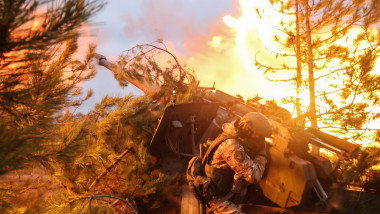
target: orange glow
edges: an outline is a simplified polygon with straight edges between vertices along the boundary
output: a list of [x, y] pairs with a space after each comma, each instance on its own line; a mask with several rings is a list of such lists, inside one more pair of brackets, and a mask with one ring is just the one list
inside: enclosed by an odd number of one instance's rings
[[44, 21], [44, 16], [42, 15], [46, 13], [46, 9], [42, 7], [38, 7], [33, 13], [34, 13], [35, 17], [34, 19], [24, 23], [16, 30], [14, 34], [12, 34], [13, 39], [21, 39], [27, 37], [29, 34], [38, 32], [39, 31], [43, 28], [42, 25]]
[[[42, 28], [43, 21], [43, 17], [38, 15], [45, 13], [47, 11], [42, 7], [38, 7], [34, 13], [37, 17], [32, 20], [23, 24], [18, 28], [10, 35], [11, 39], [15, 41], [20, 40], [24, 40], [22, 39], [28, 38], [29, 35], [37, 32], [41, 30]], [[8, 65], [7, 65], [7, 72], [12, 72], [10, 73], [16, 72], [18, 67], [22, 65], [24, 63], [20, 62], [16, 63], [18, 61], [24, 58], [25, 52], [24, 50], [21, 50], [17, 51], [11, 51], [4, 54], [6, 62], [8, 60], [12, 61], [13, 62]], [[6, 71], [2, 71], [2, 72], [6, 72]]]
[[273, 99], [278, 100], [286, 95], [278, 91], [284, 92], [283, 87], [267, 80], [263, 75], [262, 71], [258, 70], [254, 64], [255, 55], [267, 57], [271, 60], [264, 60], [264, 63], [270, 66], [281, 63], [278, 59], [276, 60], [266, 54], [270, 51], [273, 51], [279, 53], [284, 53], [276, 44], [273, 39], [273, 36], [277, 34], [282, 34], [273, 26], [278, 26], [283, 17], [281, 13], [275, 11], [269, 1], [260, 1], [240, 0], [239, 2], [242, 14], [239, 18], [235, 18], [230, 15], [223, 16], [223, 22], [231, 29], [235, 32], [235, 47], [238, 59], [247, 71], [254, 73], [260, 85], [264, 90], [260, 90], [258, 93], [267, 99]]
[[[10, 34], [11, 40], [18, 41], [22, 41], [30, 38], [35, 35], [39, 35], [45, 30], [44, 25], [45, 20], [47, 11], [45, 7], [39, 6], [33, 13], [34, 19], [24, 23], [14, 31]], [[5, 61], [12, 62], [0, 71], [3, 75], [8, 74], [16, 73], [20, 71], [24, 72], [24, 70], [17, 69], [21, 66], [24, 66], [25, 62], [21, 61], [26, 58], [26, 50], [22, 49], [22, 50], [11, 51], [4, 54]], [[80, 31], [82, 36], [78, 40], [78, 49], [74, 56], [74, 57], [84, 59], [88, 50], [88, 45], [91, 44], [91, 40], [90, 27], [86, 24], [83, 23]], [[52, 57], [57, 57], [61, 54], [65, 46], [64, 42], [51, 47], [50, 45]], [[71, 69], [67, 69], [68, 72], [63, 73], [63, 78], [67, 80], [67, 77], [71, 76]], [[20, 80], [26, 80], [30, 78], [29, 75], [21, 75], [17, 77]], [[80, 86], [83, 84], [82, 82], [78, 85]]]
[[[268, 80], [263, 76], [263, 71], [258, 69], [255, 65], [255, 56], [263, 64], [280, 68], [285, 59], [287, 64], [296, 66], [295, 58], [276, 58], [269, 53], [286, 53], [274, 40], [274, 35], [282, 36], [282, 32], [275, 29], [280, 27], [280, 23], [294, 21], [294, 15], [284, 15], [274, 9], [269, 1], [239, 0], [240, 9], [240, 13], [238, 17], [227, 15], [223, 17], [223, 23], [230, 29], [229, 33], [222, 33], [211, 36], [208, 42], [209, 48], [201, 53], [194, 54], [190, 59], [190, 63], [196, 66], [197, 75], [201, 81], [201, 85], [210, 86], [214, 80], [217, 88], [232, 94], [239, 94], [245, 97], [251, 97], [257, 94], [263, 97], [267, 100], [273, 99], [280, 103], [281, 98], [289, 96], [295, 96], [295, 86], [292, 86], [288, 83], [276, 83]], [[359, 28], [354, 28], [349, 30], [344, 37], [336, 42], [337, 44], [348, 47], [353, 46], [353, 41], [359, 33], [364, 32]], [[335, 57], [329, 64], [325, 70], [319, 70], [315, 73], [315, 77], [321, 76], [341, 67], [341, 60]], [[310, 100], [308, 88], [301, 91], [300, 98], [306, 110]], [[281, 79], [288, 79], [295, 75], [295, 72], [281, 72], [276, 74], [276, 78]], [[325, 90], [329, 91], [328, 80], [317, 81], [319, 92]], [[294, 106], [290, 104], [286, 105], [280, 104], [292, 113]], [[372, 73], [380, 72], [379, 62]], [[327, 32], [324, 34], [318, 34], [321, 38], [330, 36]], [[367, 48], [369, 44], [363, 43], [358, 48]], [[309, 77], [305, 74], [304, 78]]]
[[[294, 91], [283, 83], [277, 83], [270, 81], [263, 75], [263, 71], [256, 68], [255, 63], [255, 55], [261, 63], [268, 65], [281, 65], [282, 61], [269, 54], [269, 51], [283, 52], [276, 44], [273, 40], [273, 36], [280, 33], [273, 26], [278, 25], [281, 20], [281, 15], [274, 11], [270, 2], [244, 0], [239, 0], [240, 10], [238, 15], [227, 14], [222, 19], [222, 23], [214, 25], [209, 36], [200, 38], [191, 38], [185, 46], [189, 47], [191, 57], [186, 60], [190, 66], [194, 67], [201, 86], [212, 86], [215, 81], [215, 87], [233, 95], [238, 94], [247, 98], [251, 98], [258, 95], [267, 100], [273, 100], [280, 101], [281, 98], [292, 95]], [[284, 106], [292, 112], [293, 105]], [[272, 14], [264, 16], [255, 12], [258, 11], [263, 14]], [[199, 44], [207, 44], [207, 46], [202, 46]], [[194, 47], [198, 47], [194, 51]], [[288, 76], [283, 78], [289, 78], [289, 74]]]

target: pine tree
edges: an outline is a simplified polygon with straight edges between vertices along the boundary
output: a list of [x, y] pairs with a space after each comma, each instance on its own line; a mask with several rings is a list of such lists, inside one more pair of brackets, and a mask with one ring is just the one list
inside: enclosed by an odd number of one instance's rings
[[[291, 20], [281, 22], [278, 28], [282, 35], [275, 35], [274, 40], [282, 47], [283, 53], [275, 53], [277, 57], [286, 63], [278, 67], [262, 65], [258, 60], [257, 65], [265, 69], [267, 75], [271, 72], [275, 75], [282, 71], [286, 71], [291, 75], [295, 74], [296, 64], [301, 62], [303, 72], [309, 71], [309, 79], [304, 79], [302, 85], [308, 87], [311, 93], [315, 93], [315, 102], [316, 114], [312, 113], [312, 107], [313, 96], [310, 95], [310, 106], [303, 109], [309, 117], [316, 115], [319, 128], [340, 136], [344, 136], [350, 141], [356, 143], [362, 142], [373, 144], [363, 149], [358, 159], [340, 163], [337, 172], [337, 180], [345, 185], [349, 183], [362, 186], [368, 189], [374, 189], [378, 191], [379, 180], [375, 177], [379, 172], [374, 167], [378, 164], [379, 154], [376, 149], [379, 145], [380, 140], [379, 135], [379, 81], [380, 75], [373, 70], [379, 55], [380, 47], [380, 34], [376, 27], [380, 20], [379, 8], [380, 2], [371, 0], [365, 1], [350, 1], [346, 0], [330, 1], [321, 0], [317, 1], [272, 1], [274, 7], [283, 14], [285, 20]], [[295, 91], [299, 89], [298, 79], [301, 75], [297, 72], [297, 76], [291, 79], [297, 86]], [[300, 31], [300, 50], [298, 46], [297, 31]], [[294, 102], [294, 97], [283, 99], [288, 102]], [[299, 26], [297, 26], [297, 18], [288, 18], [297, 15], [299, 20]], [[315, 84], [315, 89], [312, 89], [312, 84]]]
[[[39, 185], [18, 178], [17, 173], [21, 173], [19, 177], [24, 177], [36, 167], [37, 160], [46, 158], [51, 149], [49, 141], [52, 137], [57, 114], [64, 108], [75, 107], [91, 95], [91, 90], [85, 98], [74, 98], [79, 96], [81, 91], [78, 83], [90, 78], [94, 75], [94, 69], [89, 61], [94, 53], [94, 47], [90, 46], [87, 57], [82, 61], [75, 60], [74, 55], [78, 47], [77, 40], [80, 33], [79, 29], [84, 22], [89, 21], [90, 17], [102, 7], [103, 3], [96, 1], [50, 1], [16, 0], [0, 0], [0, 122], [0, 177], [2, 185], [0, 191], [0, 212], [17, 212], [17, 203], [28, 203], [28, 200], [20, 201], [24, 199], [19, 195], [32, 185]], [[41, 177], [37, 175], [31, 175], [32, 178]]]
[[1, 160], [0, 165], [0, 174], [21, 166], [33, 152], [38, 151], [44, 137], [49, 135], [46, 128], [51, 124], [55, 114], [66, 104], [70, 101], [68, 95], [76, 90], [78, 83], [93, 76], [93, 69], [88, 69], [89, 61], [93, 52], [92, 46], [87, 58], [83, 63], [72, 58], [77, 48], [78, 30], [83, 22], [89, 19], [91, 14], [97, 11], [100, 7], [99, 3], [82, 1], [70, 1], [61, 3], [41, 1], [23, 1], [0, 1], [0, 8], [1, 20], [0, 29], [1, 33], [0, 44], [1, 69], [0, 100], [1, 122], [0, 127], [1, 145], [2, 149], [0, 153]]
[[[159, 45], [140, 45], [133, 48], [120, 57], [117, 63], [119, 71], [114, 73], [121, 86], [127, 86], [129, 77], [137, 78], [139, 82], [159, 86], [156, 91], [152, 91], [143, 96], [128, 95], [123, 97], [104, 97], [101, 102], [96, 105], [94, 110], [85, 115], [79, 114], [72, 116], [70, 112], [62, 115], [59, 120], [61, 125], [56, 128], [55, 138], [50, 143], [56, 147], [49, 157], [42, 162], [62, 189], [62, 197], [57, 197], [54, 204], [45, 211], [53, 213], [83, 212], [87, 210], [93, 213], [103, 212], [110, 213], [126, 210], [142, 213], [146, 212], [150, 213], [158, 210], [163, 207], [163, 202], [171, 195], [175, 195], [179, 188], [176, 184], [182, 177], [178, 174], [168, 174], [162, 171], [160, 163], [156, 157], [150, 155], [148, 147], [156, 127], [165, 107], [178, 103], [192, 101], [196, 96], [196, 88], [198, 83], [190, 71], [179, 64], [174, 55]], [[168, 64], [156, 61], [158, 55], [168, 54], [173, 62]], [[178, 92], [175, 97], [173, 94], [174, 87]]]
[[[326, 105], [332, 101], [331, 97], [336, 98], [336, 95], [344, 94], [342, 88], [353, 88], [351, 87], [343, 87], [335, 91], [336, 87], [343, 86], [348, 86], [348, 81], [342, 78], [342, 75], [349, 76], [365, 68], [367, 74], [372, 70], [378, 54], [378, 42], [379, 36], [373, 26], [379, 21], [379, 1], [326, 1], [322, 0], [309, 2], [305, 1], [272, 1], [273, 5], [279, 12], [283, 13], [284, 19], [278, 28], [281, 34], [275, 35], [274, 40], [282, 47], [283, 53], [274, 53], [284, 64], [278, 67], [262, 65], [259, 61], [256, 62], [259, 67], [264, 67], [266, 75], [271, 72], [276, 73], [286, 70], [292, 75], [292, 69], [296, 70], [295, 62], [302, 64], [303, 71], [307, 71], [310, 64], [317, 75], [315, 79], [316, 86], [316, 100], [319, 107], [319, 121], [327, 121], [327, 118], [322, 118], [322, 108], [329, 109], [335, 107]], [[313, 62], [309, 63], [307, 43], [307, 33], [306, 24], [307, 16], [310, 20], [311, 46], [313, 51], [312, 58]], [[362, 31], [354, 38], [348, 37], [350, 30]], [[300, 30], [300, 41], [301, 51], [296, 47], [299, 45], [297, 41], [297, 30]], [[290, 17], [298, 14], [300, 26], [298, 28], [295, 19]], [[371, 90], [377, 91], [376, 85], [369, 90], [364, 90], [370, 93]], [[336, 80], [344, 80], [344, 83], [336, 83]], [[310, 10], [309, 15], [305, 14], [306, 10]], [[293, 60], [290, 58], [299, 58], [302, 60]], [[293, 12], [298, 8], [300, 9], [298, 13]], [[332, 83], [328, 85], [324, 84], [322, 85], [323, 82]], [[375, 78], [376, 74], [369, 74]], [[308, 111], [304, 106], [303, 111]], [[303, 86], [308, 84], [304, 81]], [[331, 98], [326, 101], [326, 97]], [[351, 71], [355, 68], [355, 72]], [[302, 75], [297, 74], [297, 77]], [[295, 83], [296, 78], [293, 79]], [[348, 45], [349, 42], [353, 43]], [[363, 63], [362, 67], [359, 66]]]

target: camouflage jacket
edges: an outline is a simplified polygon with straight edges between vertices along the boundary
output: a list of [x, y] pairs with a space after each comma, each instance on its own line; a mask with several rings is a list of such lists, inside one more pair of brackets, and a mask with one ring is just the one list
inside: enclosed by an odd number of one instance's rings
[[[226, 168], [227, 164], [235, 173], [234, 180], [234, 184], [240, 178], [250, 183], [256, 183], [260, 181], [265, 169], [265, 167], [267, 160], [264, 156], [258, 155], [252, 160], [246, 153], [242, 145], [238, 139], [232, 138], [233, 139], [228, 139], [221, 143], [215, 151], [211, 160], [211, 166], [218, 168]], [[237, 134], [234, 128], [233, 123], [227, 123], [223, 125], [223, 130], [225, 134], [232, 135]]]

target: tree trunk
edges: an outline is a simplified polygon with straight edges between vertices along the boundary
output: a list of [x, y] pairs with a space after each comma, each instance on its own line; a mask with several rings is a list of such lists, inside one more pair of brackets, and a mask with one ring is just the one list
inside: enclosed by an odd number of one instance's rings
[[[306, 37], [308, 56], [308, 61], [309, 81], [309, 85], [310, 103], [310, 107], [309, 105], [310, 111], [311, 127], [314, 128], [318, 128], [316, 116], [315, 95], [315, 84], [313, 66], [313, 54], [311, 37], [310, 22], [309, 20], [310, 16], [310, 9], [307, 0], [304, 0], [304, 5], [306, 13], [305, 15], [306, 27]], [[319, 154], [319, 147], [313, 145], [312, 148], [312, 153], [315, 154]]]
[[298, 6], [299, 4], [299, 0], [297, 0], [295, 1], [296, 11], [296, 47], [297, 67], [296, 86], [296, 112], [298, 117], [302, 115], [301, 105], [301, 101], [300, 97], [302, 80], [302, 76], [301, 59], [301, 51], [300, 42], [299, 23], [299, 10]]

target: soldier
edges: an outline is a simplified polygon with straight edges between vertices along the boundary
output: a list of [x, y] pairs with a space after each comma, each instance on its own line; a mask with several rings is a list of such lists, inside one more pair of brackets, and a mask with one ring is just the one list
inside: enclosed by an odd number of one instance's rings
[[[263, 114], [252, 112], [245, 115], [238, 120], [228, 123], [222, 125], [223, 132], [221, 136], [224, 140], [215, 150], [210, 159], [206, 162], [205, 169], [205, 173], [213, 182], [214, 186], [213, 190], [209, 194], [208, 203], [214, 213], [242, 213], [240, 202], [245, 195], [247, 187], [249, 183], [258, 183], [261, 179], [264, 172], [267, 161], [267, 149], [265, 145], [265, 137], [269, 137], [272, 133], [272, 129], [268, 120]], [[256, 145], [262, 145], [261, 148]]]

